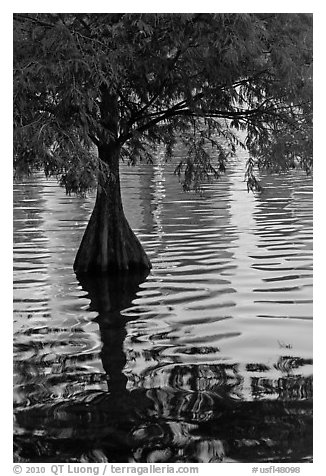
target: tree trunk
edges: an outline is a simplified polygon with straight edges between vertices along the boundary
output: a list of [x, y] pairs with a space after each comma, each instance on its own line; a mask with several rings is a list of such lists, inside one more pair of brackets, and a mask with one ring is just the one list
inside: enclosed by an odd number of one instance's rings
[[120, 147], [115, 144], [99, 146], [99, 159], [106, 164], [107, 170], [99, 174], [98, 188], [95, 205], [74, 262], [74, 270], [77, 275], [84, 274], [96, 274], [105, 273], [109, 274], [141, 271], [151, 269], [151, 264], [142, 246], [130, 227], [124, 214], [121, 197], [119, 170], [119, 163]]

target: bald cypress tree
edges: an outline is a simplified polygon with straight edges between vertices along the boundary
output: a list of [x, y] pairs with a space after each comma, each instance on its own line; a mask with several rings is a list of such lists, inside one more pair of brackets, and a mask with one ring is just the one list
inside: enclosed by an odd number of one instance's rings
[[[205, 179], [219, 177], [226, 169], [228, 157], [239, 147], [247, 148], [249, 157], [246, 172], [248, 189], [259, 188], [254, 172], [257, 166], [279, 171], [300, 165], [309, 173], [312, 167], [311, 123], [312, 119], [312, 17], [306, 14], [41, 14], [14, 14], [14, 167], [16, 176], [42, 169], [47, 176], [56, 176], [69, 193], [84, 193], [97, 186], [96, 202], [74, 263], [76, 273], [126, 272], [150, 268], [149, 259], [125, 218], [121, 199], [119, 165], [121, 158], [133, 164], [140, 160], [151, 160], [157, 144], [165, 147], [167, 157], [172, 157], [176, 141], [183, 141], [186, 153], [175, 169], [185, 189], [198, 188]], [[240, 140], [236, 132], [241, 130], [245, 139]]]

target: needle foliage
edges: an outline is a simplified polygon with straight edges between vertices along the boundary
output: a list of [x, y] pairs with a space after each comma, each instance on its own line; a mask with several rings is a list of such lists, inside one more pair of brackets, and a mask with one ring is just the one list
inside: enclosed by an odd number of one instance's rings
[[239, 146], [247, 149], [249, 159], [246, 173], [248, 188], [255, 189], [258, 185], [253, 171], [258, 167], [281, 171], [300, 165], [309, 173], [312, 168], [312, 16], [308, 14], [211, 14], [207, 13], [191, 14], [120, 14], [16, 13], [14, 17], [14, 171], [18, 175], [41, 169], [49, 176], [57, 176], [68, 192], [84, 193], [96, 185], [99, 171], [106, 172], [95, 150], [105, 144], [116, 143], [121, 151], [121, 158], [133, 164], [140, 160], [151, 160], [156, 146], [164, 146], [167, 157], [173, 156], [174, 147], [182, 140], [186, 152], [176, 168], [185, 189], [198, 188], [201, 182], [211, 177], [216, 178], [225, 171], [228, 159]]

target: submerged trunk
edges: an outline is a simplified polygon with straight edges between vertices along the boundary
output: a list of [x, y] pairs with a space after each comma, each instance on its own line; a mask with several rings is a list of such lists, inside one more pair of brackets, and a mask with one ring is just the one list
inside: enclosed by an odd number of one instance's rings
[[74, 262], [74, 271], [78, 274], [120, 273], [145, 270], [151, 268], [150, 262], [142, 246], [130, 227], [124, 214], [121, 197], [119, 170], [119, 160], [120, 148], [115, 145], [107, 145], [99, 148], [99, 158], [107, 165], [107, 171], [100, 174], [95, 205]]

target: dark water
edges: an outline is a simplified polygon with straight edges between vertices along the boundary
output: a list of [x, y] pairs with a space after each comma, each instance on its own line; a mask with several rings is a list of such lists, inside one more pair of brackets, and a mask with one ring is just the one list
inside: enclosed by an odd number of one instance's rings
[[72, 269], [73, 259], [92, 208], [93, 196], [86, 199], [66, 196], [58, 186], [39, 177], [14, 185], [14, 297], [15, 461], [64, 462], [231, 462], [253, 462], [258, 461], [297, 462], [312, 460], [312, 181], [301, 172], [261, 177], [266, 192], [260, 196], [248, 195], [243, 179], [243, 166], [233, 165], [226, 176], [217, 183], [205, 186], [202, 195], [185, 194], [171, 172], [172, 166], [165, 169], [159, 164], [123, 169], [124, 210], [154, 264], [150, 275], [121, 280], [104, 279], [78, 283]]

